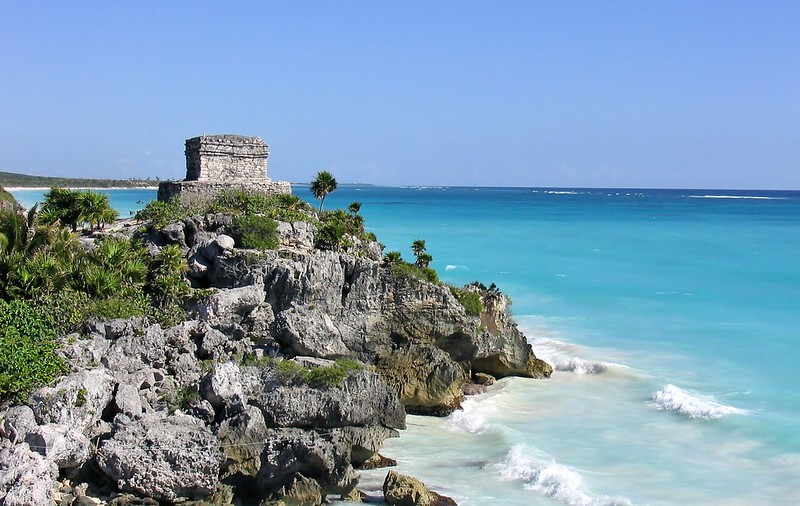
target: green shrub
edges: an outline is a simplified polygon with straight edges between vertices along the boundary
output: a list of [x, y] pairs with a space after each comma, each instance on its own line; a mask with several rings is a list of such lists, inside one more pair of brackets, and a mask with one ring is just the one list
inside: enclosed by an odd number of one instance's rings
[[240, 247], [251, 249], [267, 250], [276, 249], [279, 245], [279, 240], [277, 230], [277, 222], [273, 219], [269, 217], [260, 215], [238, 215], [234, 217], [230, 232]]
[[183, 220], [189, 214], [187, 210], [179, 204], [177, 198], [173, 198], [169, 201], [165, 202], [158, 200], [151, 201], [142, 209], [135, 214], [135, 220], [142, 222], [150, 222], [152, 227], [157, 228], [162, 228], [170, 223]]
[[0, 398], [22, 400], [34, 389], [49, 382], [67, 370], [66, 363], [54, 353], [57, 347], [54, 330], [57, 324], [47, 313], [24, 301], [16, 300], [9, 302], [0, 300]]
[[452, 293], [463, 307], [468, 315], [479, 316], [483, 311], [484, 307], [480, 296], [477, 292], [466, 290], [451, 286], [450, 289]]
[[351, 372], [361, 370], [363, 366], [359, 362], [344, 358], [340, 358], [335, 361], [333, 365], [329, 366], [321, 366], [308, 369], [292, 360], [274, 360], [275, 368], [281, 380], [287, 383], [292, 382], [296, 382], [318, 387], [323, 386], [335, 387], [340, 386], [345, 379], [349, 376]]
[[238, 189], [225, 190], [215, 197], [207, 211], [217, 213], [228, 213], [266, 216], [277, 220], [290, 222], [299, 221], [311, 221], [308, 211], [312, 208], [297, 196], [289, 194], [281, 194], [267, 195], [263, 193]]
[[336, 250], [341, 246], [345, 231], [341, 224], [334, 222], [330, 222], [322, 225], [316, 232], [315, 239], [316, 247], [321, 249]]
[[435, 284], [439, 284], [439, 280], [438, 273], [433, 269], [429, 267], [423, 267], [405, 262], [399, 261], [401, 262], [391, 263], [391, 271], [394, 276], [409, 279], [416, 279], [426, 281]]

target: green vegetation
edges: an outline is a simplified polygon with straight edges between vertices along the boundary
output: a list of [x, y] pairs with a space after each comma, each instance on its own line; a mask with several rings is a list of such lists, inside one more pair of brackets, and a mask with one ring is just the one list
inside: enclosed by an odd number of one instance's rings
[[87, 400], [86, 396], [89, 394], [86, 388], [81, 387], [76, 394], [76, 398], [74, 404], [77, 407], [81, 407], [85, 405]]
[[336, 190], [338, 183], [329, 171], [319, 171], [315, 178], [311, 183], [310, 190], [316, 199], [320, 200], [320, 204], [319, 211], [322, 211], [324, 202], [327, 195]]
[[404, 261], [400, 252], [396, 251], [389, 251], [384, 256], [384, 263], [391, 268], [393, 275], [408, 279], [416, 279], [438, 284], [440, 283], [438, 273], [433, 269], [429, 267], [432, 257], [425, 252], [425, 241], [417, 239], [412, 244], [412, 252], [417, 256], [417, 260], [414, 264]]
[[150, 202], [142, 209], [135, 214], [135, 219], [142, 222], [148, 222], [150, 228], [159, 229], [173, 222], [180, 221], [191, 213], [180, 205], [177, 199], [174, 198], [167, 202], [156, 200]]
[[14, 198], [12, 194], [5, 190], [4, 188], [0, 187], [0, 209], [5, 207], [10, 208], [15, 208], [19, 205], [15, 198]]
[[57, 376], [66, 371], [66, 365], [62, 359], [56, 355], [56, 324], [52, 316], [41, 310], [35, 305], [23, 300], [4, 301], [0, 299], [0, 398], [22, 400], [35, 388], [52, 380]]
[[38, 217], [39, 221], [44, 224], [51, 225], [57, 222], [70, 227], [74, 233], [77, 229], [78, 225], [84, 223], [88, 224], [91, 230], [102, 228], [104, 224], [112, 222], [118, 217], [118, 213], [110, 205], [108, 196], [90, 191], [78, 191], [61, 188], [52, 188], [45, 195], [45, 199]]
[[108, 188], [112, 187], [129, 188], [137, 188], [155, 186], [158, 182], [158, 178], [151, 180], [150, 178], [144, 179], [129, 179], [125, 180], [107, 179], [71, 178], [67, 178], [40, 176], [34, 176], [0, 171], [0, 186], [9, 187], [50, 188], [56, 187], [67, 188]]
[[467, 290], [451, 286], [450, 287], [451, 292], [454, 296], [464, 308], [467, 314], [474, 316], [480, 316], [484, 308], [480, 294], [475, 291]]
[[360, 363], [346, 358], [335, 359], [334, 364], [329, 366], [322, 366], [307, 368], [292, 360], [280, 359], [273, 361], [275, 368], [281, 380], [287, 383], [294, 383], [307, 384], [313, 386], [324, 386], [335, 387], [340, 386], [345, 379], [353, 372], [361, 370], [363, 367]]
[[260, 215], [250, 215], [242, 214], [234, 217], [230, 232], [239, 247], [251, 249], [267, 250], [276, 249], [279, 245], [279, 240], [277, 230], [277, 222], [273, 219], [269, 217]]

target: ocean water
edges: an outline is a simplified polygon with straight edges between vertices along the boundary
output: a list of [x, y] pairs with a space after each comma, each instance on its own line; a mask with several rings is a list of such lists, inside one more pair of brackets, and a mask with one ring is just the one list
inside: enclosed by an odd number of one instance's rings
[[[398, 460], [398, 471], [411, 474], [463, 505], [800, 504], [800, 192], [677, 190], [640, 190], [342, 186], [325, 200], [325, 208], [345, 207], [352, 201], [361, 201], [367, 227], [390, 249], [412, 258], [410, 244], [424, 238], [442, 279], [451, 283], [494, 282], [513, 299], [512, 311], [540, 357], [555, 365], [551, 380], [503, 379], [481, 396], [469, 397], [463, 409], [446, 418], [409, 416], [408, 429], [385, 445], [383, 453]], [[386, 470], [363, 473], [362, 483], [377, 494]], [[294, 193], [310, 199], [307, 186], [297, 185]]]

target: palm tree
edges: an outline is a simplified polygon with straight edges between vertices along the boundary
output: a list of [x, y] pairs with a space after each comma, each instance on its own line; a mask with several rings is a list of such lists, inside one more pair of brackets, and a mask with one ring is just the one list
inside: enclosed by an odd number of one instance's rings
[[108, 196], [103, 194], [92, 192], [80, 192], [78, 195], [78, 206], [80, 210], [80, 220], [88, 222], [91, 230], [101, 228], [106, 223], [113, 221], [117, 218], [118, 214], [110, 205]]
[[324, 201], [326, 196], [337, 188], [337, 181], [329, 171], [319, 171], [312, 182], [310, 189], [315, 198], [320, 200], [320, 204], [319, 211], [322, 211]]
[[348, 208], [349, 212], [353, 215], [357, 215], [359, 212], [361, 208], [361, 203], [357, 201], [351, 202]]
[[416, 264], [420, 267], [427, 268], [433, 259], [431, 255], [426, 252], [426, 245], [425, 240], [417, 239], [412, 244], [412, 252], [417, 258]]

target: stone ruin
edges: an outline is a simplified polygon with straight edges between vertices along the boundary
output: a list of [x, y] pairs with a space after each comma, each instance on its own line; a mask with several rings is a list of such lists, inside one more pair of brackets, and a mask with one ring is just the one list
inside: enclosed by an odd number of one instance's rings
[[268, 145], [261, 138], [227, 134], [223, 135], [205, 135], [185, 140], [185, 150], [187, 171], [185, 180], [161, 182], [158, 191], [158, 200], [167, 201], [176, 196], [185, 204], [205, 202], [227, 189], [238, 189], [268, 193], [291, 193], [291, 186], [289, 182], [271, 180], [267, 174]]

